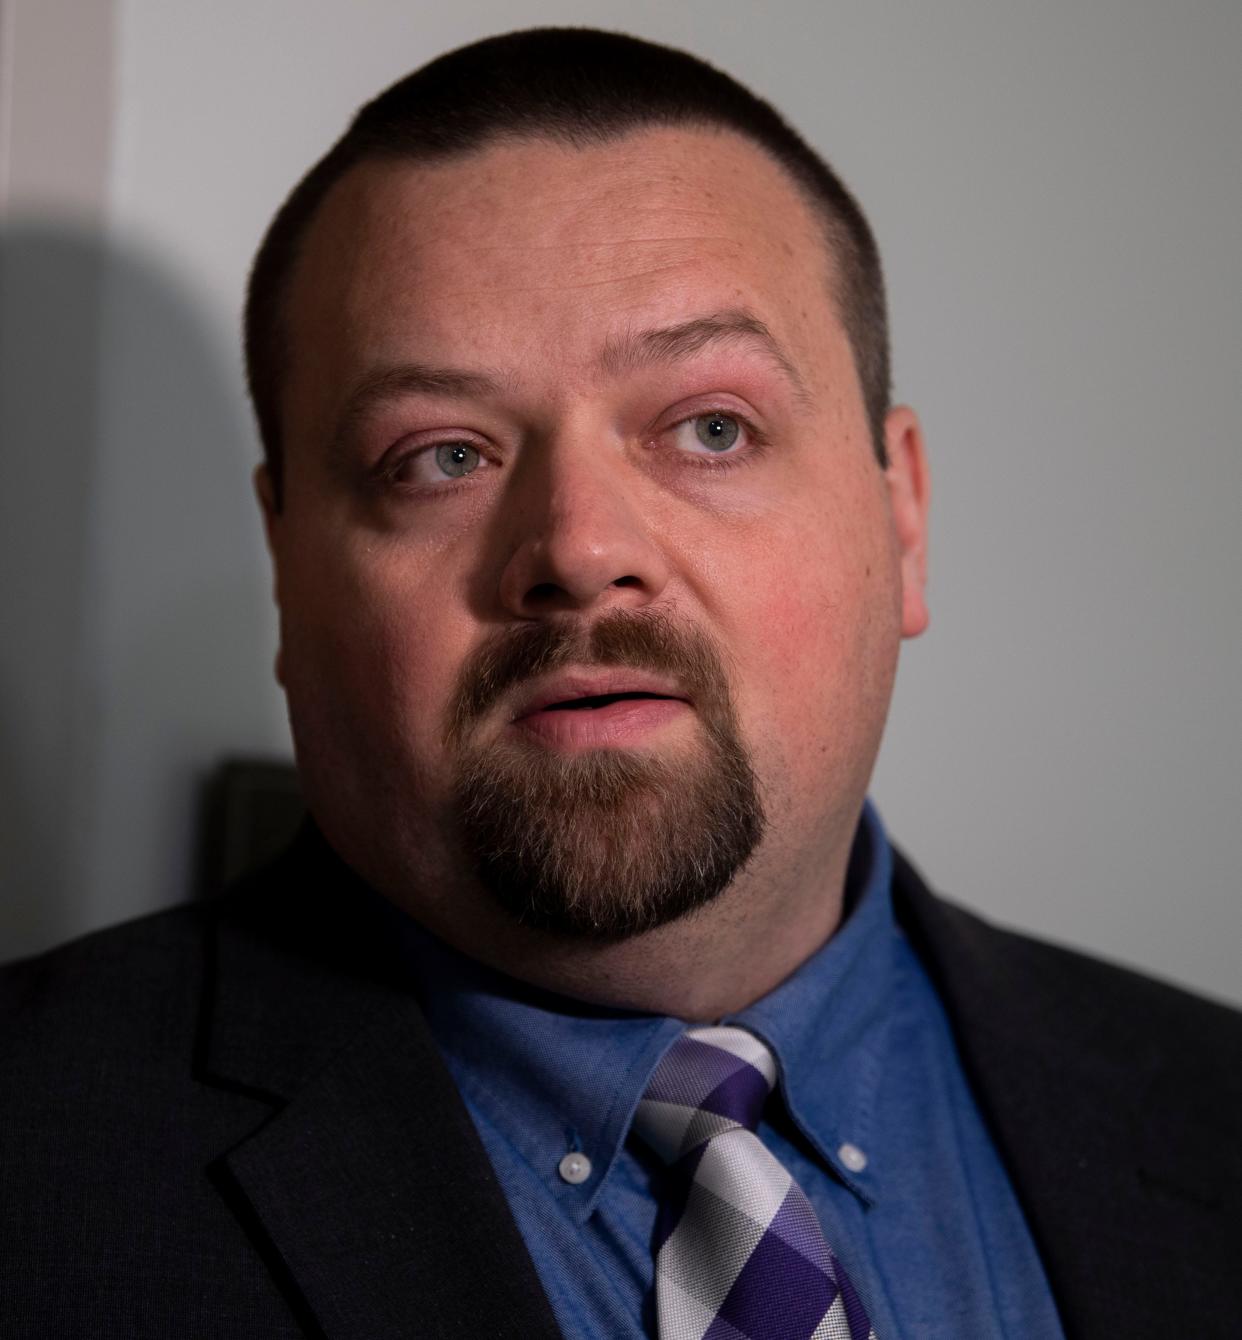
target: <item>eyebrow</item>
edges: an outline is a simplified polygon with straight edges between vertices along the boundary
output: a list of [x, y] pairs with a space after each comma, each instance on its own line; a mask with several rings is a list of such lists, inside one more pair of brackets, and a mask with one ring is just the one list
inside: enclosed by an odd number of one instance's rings
[[411, 395], [472, 396], [495, 395], [500, 391], [506, 379], [488, 373], [412, 362], [378, 369], [364, 377], [351, 392], [342, 413], [340, 424], [341, 432], [389, 402]]
[[[766, 357], [787, 380], [800, 400], [808, 397], [806, 386], [795, 366], [766, 325], [752, 313], [738, 307], [695, 318], [670, 326], [631, 332], [608, 338], [597, 363], [601, 370], [612, 375], [685, 359], [716, 345], [749, 344]], [[513, 376], [413, 362], [377, 369], [363, 378], [350, 393], [331, 438], [332, 455], [345, 455], [344, 446], [357, 426], [386, 405], [411, 395], [435, 395], [449, 397], [473, 397], [496, 396], [513, 383]]]
[[600, 369], [615, 375], [663, 363], [683, 360], [716, 345], [742, 344], [752, 346], [765, 356], [785, 377], [801, 400], [808, 396], [807, 388], [795, 365], [763, 321], [746, 309], [736, 308], [713, 313], [670, 326], [633, 332], [609, 339], [599, 360]]

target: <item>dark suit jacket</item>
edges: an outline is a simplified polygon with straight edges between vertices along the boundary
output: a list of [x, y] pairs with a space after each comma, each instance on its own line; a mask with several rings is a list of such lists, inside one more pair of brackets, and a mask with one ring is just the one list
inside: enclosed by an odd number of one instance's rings
[[[553, 1316], [464, 1107], [384, 939], [370, 899], [311, 830], [271, 867], [216, 903], [183, 908], [93, 936], [0, 972], [0, 1336], [43, 1337], [328, 1337], [332, 1340], [383, 1340], [387, 1337], [555, 1337]], [[1242, 1016], [1132, 974], [995, 929], [932, 896], [901, 860], [894, 885], [898, 911], [943, 992], [969, 1073], [1025, 1208], [1070, 1337], [1237, 1337], [1242, 1334]]]

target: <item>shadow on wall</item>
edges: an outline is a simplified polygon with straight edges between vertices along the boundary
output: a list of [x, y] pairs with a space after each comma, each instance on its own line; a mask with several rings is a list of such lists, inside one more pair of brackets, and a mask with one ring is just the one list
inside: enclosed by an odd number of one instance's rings
[[240, 369], [225, 363], [204, 317], [177, 284], [149, 260], [96, 234], [60, 224], [26, 221], [0, 237], [0, 960], [28, 953], [76, 933], [191, 896], [201, 778], [222, 755], [288, 750], [270, 668], [274, 639], [260, 529], [249, 491], [254, 444], [241, 399]]

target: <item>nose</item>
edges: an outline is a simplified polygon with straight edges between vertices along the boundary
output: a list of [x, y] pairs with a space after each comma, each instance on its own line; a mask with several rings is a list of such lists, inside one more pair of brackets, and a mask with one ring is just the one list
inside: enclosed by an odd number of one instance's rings
[[510, 504], [513, 522], [509, 537], [510, 548], [500, 580], [499, 596], [508, 614], [534, 619], [556, 613], [645, 606], [660, 597], [669, 578], [667, 559], [642, 512], [641, 495], [620, 452], [586, 441], [549, 443], [520, 480], [515, 477]]

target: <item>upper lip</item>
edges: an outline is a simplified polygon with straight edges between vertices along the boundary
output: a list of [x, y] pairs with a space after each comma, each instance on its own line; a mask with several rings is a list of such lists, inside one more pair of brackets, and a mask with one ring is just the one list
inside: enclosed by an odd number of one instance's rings
[[516, 720], [560, 703], [591, 697], [632, 693], [641, 693], [687, 701], [688, 697], [672, 679], [654, 673], [622, 667], [593, 670], [583, 670], [564, 672], [538, 680], [517, 699], [512, 719]]

